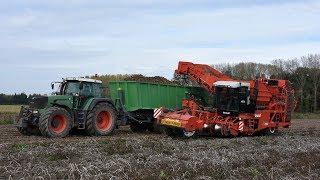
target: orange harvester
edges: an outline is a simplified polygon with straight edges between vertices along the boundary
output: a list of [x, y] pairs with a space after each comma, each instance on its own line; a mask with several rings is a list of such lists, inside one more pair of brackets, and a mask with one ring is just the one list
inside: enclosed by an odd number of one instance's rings
[[201, 64], [195, 64], [188, 62], [179, 62], [179, 65], [176, 74], [195, 83], [204, 88], [215, 98], [215, 105], [211, 107], [205, 107], [193, 97], [182, 100], [182, 105], [183, 109], [179, 111], [163, 113], [158, 119], [158, 123], [166, 127], [167, 134], [171, 136], [181, 135], [179, 136], [191, 137], [198, 133], [206, 133], [212, 135], [218, 134], [224, 136], [251, 135], [258, 133], [262, 133], [273, 134], [279, 127], [288, 128], [291, 124], [291, 114], [295, 107], [294, 92], [289, 81], [285, 80], [259, 78], [249, 81], [241, 81], [235, 80], [223, 74], [210, 66]]

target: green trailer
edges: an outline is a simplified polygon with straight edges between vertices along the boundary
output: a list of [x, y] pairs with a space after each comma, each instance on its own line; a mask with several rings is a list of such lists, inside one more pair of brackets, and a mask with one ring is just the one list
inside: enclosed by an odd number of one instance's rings
[[181, 100], [184, 99], [189, 91], [187, 87], [178, 86], [174, 85], [166, 85], [160, 84], [139, 82], [129, 81], [119, 81], [115, 82], [110, 82], [109, 84], [110, 98], [115, 102], [121, 100], [124, 108], [128, 111], [135, 111], [143, 109], [154, 109], [160, 107], [165, 107], [169, 109], [177, 109], [181, 108]]
[[181, 109], [181, 101], [186, 98], [192, 96], [198, 101], [202, 101], [204, 105], [210, 104], [209, 100], [211, 100], [208, 93], [204, 92], [208, 92], [199, 87], [186, 87], [175, 85], [161, 84], [144, 82], [126, 81], [114, 81], [109, 83], [108, 87], [109, 91], [109, 96], [116, 106], [121, 124], [129, 124], [132, 130], [136, 132], [142, 132], [148, 130], [154, 130], [154, 109], [161, 107], [163, 107], [167, 110], [176, 110]]

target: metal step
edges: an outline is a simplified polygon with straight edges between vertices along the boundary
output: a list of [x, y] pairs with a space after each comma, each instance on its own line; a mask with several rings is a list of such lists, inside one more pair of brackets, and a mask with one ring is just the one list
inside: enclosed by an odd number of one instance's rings
[[77, 114], [77, 119], [78, 129], [85, 129], [85, 112], [83, 111], [79, 111]]

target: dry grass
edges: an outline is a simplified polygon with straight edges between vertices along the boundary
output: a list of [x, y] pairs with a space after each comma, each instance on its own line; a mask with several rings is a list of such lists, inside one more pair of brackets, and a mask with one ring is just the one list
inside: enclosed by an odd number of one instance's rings
[[293, 113], [292, 117], [295, 119], [320, 119], [320, 112], [315, 112], [317, 113]]
[[21, 106], [19, 105], [0, 105], [0, 125], [12, 124], [14, 119], [15, 119], [16, 115], [19, 113]]
[[22, 136], [10, 126], [0, 126], [1, 135], [0, 148], [0, 174], [5, 178], [47, 179], [168, 179], [320, 179], [320, 126], [314, 126], [315, 121], [311, 121], [310, 127], [300, 130], [301, 123], [290, 130], [275, 136], [264, 136], [231, 138], [210, 138], [204, 137], [188, 140], [172, 139], [164, 135], [154, 134], [135, 134], [124, 128], [116, 131], [115, 135], [108, 137], [101, 137], [73, 136], [63, 139], [50, 139], [39, 137], [30, 137]]
[[0, 112], [5, 113], [19, 113], [21, 106], [22, 105], [0, 105]]

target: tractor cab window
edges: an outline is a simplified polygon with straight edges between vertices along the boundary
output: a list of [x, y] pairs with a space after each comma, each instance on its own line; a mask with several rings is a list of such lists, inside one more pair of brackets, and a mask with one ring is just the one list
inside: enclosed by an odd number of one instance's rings
[[81, 91], [81, 95], [86, 96], [90, 96], [99, 97], [103, 96], [100, 94], [102, 94], [101, 89], [101, 84], [93, 83], [89, 82], [91, 83], [83, 83], [83, 87]]
[[64, 94], [69, 95], [73, 95], [77, 93], [79, 93], [80, 89], [79, 88], [80, 82], [68, 82], [64, 84]]
[[93, 95], [92, 90], [92, 88], [91, 83], [83, 83], [83, 87], [81, 91], [81, 95], [84, 96], [92, 96]]
[[102, 97], [102, 85], [100, 84], [94, 83], [93, 86], [93, 93], [95, 97]]

